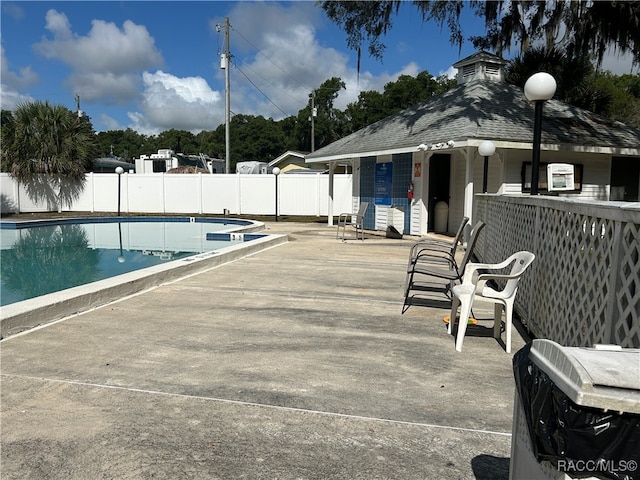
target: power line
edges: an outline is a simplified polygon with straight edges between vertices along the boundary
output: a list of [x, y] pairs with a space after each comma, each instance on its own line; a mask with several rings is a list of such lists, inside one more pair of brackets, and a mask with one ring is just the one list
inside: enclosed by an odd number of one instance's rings
[[293, 96], [289, 94], [289, 92], [283, 88], [279, 86], [274, 84], [267, 79], [259, 73], [249, 66], [245, 64], [243, 68], [247, 68], [252, 71], [255, 75], [259, 77], [272, 87], [276, 89], [281, 91], [284, 94], [290, 98], [297, 101], [300, 101], [300, 99]]
[[269, 102], [270, 103], [280, 111], [283, 115], [287, 116], [289, 115], [285, 112], [268, 97], [240, 68], [234, 63], [235, 66], [238, 71], [246, 78], [248, 82], [266, 98]]
[[299, 85], [311, 91], [311, 88], [289, 74], [287, 70], [282, 66], [277, 63], [268, 56], [260, 49], [256, 46], [243, 35], [236, 29], [232, 26], [232, 30], [238, 34], [242, 38], [250, 45], [255, 49], [258, 54], [260, 54], [281, 71], [284, 73], [291, 79]]

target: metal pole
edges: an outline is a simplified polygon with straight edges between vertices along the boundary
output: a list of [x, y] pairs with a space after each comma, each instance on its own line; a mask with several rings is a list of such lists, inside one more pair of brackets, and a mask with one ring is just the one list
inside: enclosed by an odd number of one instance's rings
[[487, 193], [487, 187], [488, 169], [488, 161], [489, 157], [488, 156], [484, 156], [484, 167], [483, 186], [483, 193]]
[[275, 222], [278, 222], [278, 174], [275, 175]]
[[117, 214], [118, 218], [120, 216], [121, 204], [121, 175], [122, 174], [118, 173], [118, 197], [117, 210]]
[[225, 173], [230, 174], [230, 74], [229, 70], [230, 60], [229, 33], [229, 19], [227, 16], [225, 19], [225, 153], [226, 151], [225, 160]]
[[123, 172], [124, 174], [124, 169], [119, 166], [115, 168], [115, 172], [118, 176], [118, 191], [117, 210], [117, 214], [118, 218], [120, 216], [121, 204], [121, 177]]
[[531, 177], [531, 188], [530, 195], [538, 195], [539, 172], [541, 139], [542, 123], [542, 118], [543, 100], [535, 101], [534, 133], [533, 142], [532, 168]]

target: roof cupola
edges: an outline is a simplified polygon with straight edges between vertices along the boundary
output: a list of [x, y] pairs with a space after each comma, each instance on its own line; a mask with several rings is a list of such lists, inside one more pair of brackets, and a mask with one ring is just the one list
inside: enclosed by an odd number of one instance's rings
[[458, 86], [459, 85], [478, 79], [500, 81], [504, 81], [504, 75], [503, 68], [508, 62], [502, 58], [493, 54], [484, 51], [480, 51], [459, 61], [452, 66], [458, 70], [457, 77]]

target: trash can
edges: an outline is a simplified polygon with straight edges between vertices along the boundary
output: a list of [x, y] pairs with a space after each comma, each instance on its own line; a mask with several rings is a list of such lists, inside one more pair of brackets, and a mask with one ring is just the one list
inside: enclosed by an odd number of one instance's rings
[[617, 346], [597, 345], [592, 348], [563, 347], [550, 340], [535, 340], [515, 354], [513, 362], [516, 391], [514, 402], [513, 429], [509, 478], [515, 480], [524, 479], [562, 479], [575, 478], [633, 480], [640, 477], [640, 349], [623, 349]]
[[443, 201], [439, 201], [435, 204], [434, 211], [434, 231], [437, 233], [446, 233], [448, 224], [448, 216], [449, 208], [447, 203]]

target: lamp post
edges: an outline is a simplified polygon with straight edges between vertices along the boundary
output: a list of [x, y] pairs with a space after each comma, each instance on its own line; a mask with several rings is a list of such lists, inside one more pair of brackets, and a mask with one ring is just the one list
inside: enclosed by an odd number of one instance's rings
[[118, 176], [118, 191], [117, 212], [117, 216], [120, 216], [121, 194], [121, 176], [124, 172], [124, 170], [122, 167], [118, 166], [115, 170]]
[[496, 149], [495, 145], [492, 141], [486, 140], [479, 145], [478, 150], [479, 154], [484, 157], [484, 164], [483, 187], [483, 193], [487, 193], [488, 166], [488, 158], [494, 154]]
[[535, 102], [534, 133], [533, 140], [532, 168], [531, 177], [531, 195], [538, 195], [540, 151], [542, 124], [542, 110], [544, 102], [552, 98], [556, 90], [557, 86], [555, 79], [550, 74], [543, 72], [538, 72], [530, 77], [525, 84], [524, 91], [526, 98], [530, 101]]
[[274, 167], [272, 171], [273, 174], [275, 178], [275, 221], [278, 222], [278, 177], [280, 173], [280, 169], [278, 167]]

